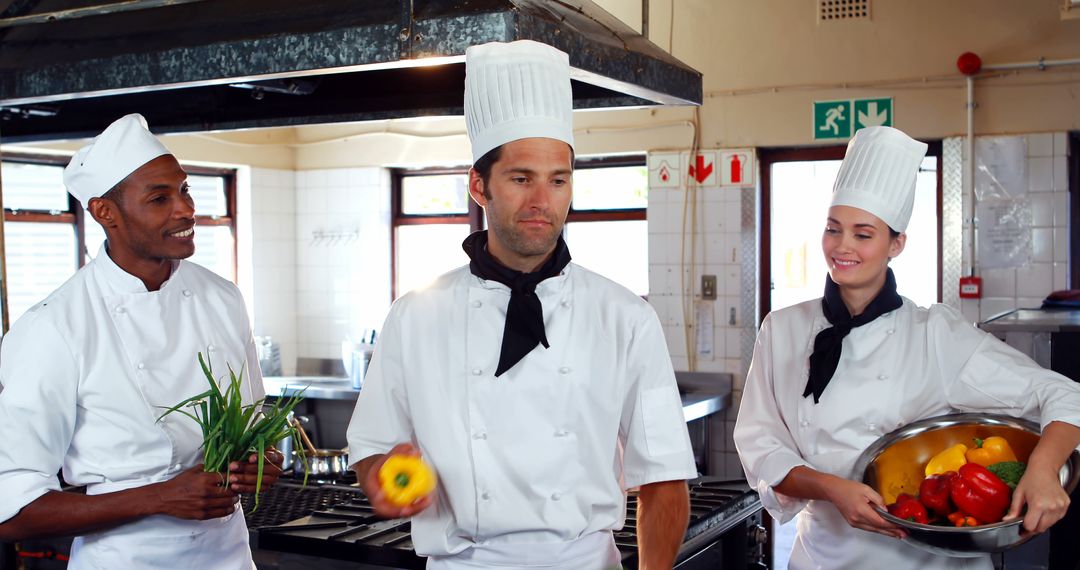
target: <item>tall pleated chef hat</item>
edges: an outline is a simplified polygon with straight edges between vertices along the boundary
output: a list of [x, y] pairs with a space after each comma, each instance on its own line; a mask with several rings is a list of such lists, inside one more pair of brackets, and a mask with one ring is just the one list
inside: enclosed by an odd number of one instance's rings
[[858, 208], [875, 215], [897, 232], [905, 232], [912, 213], [917, 172], [929, 145], [911, 138], [901, 131], [891, 127], [878, 126], [860, 129], [850, 141], [835, 183], [831, 206], [843, 205]]
[[148, 129], [147, 122], [141, 114], [133, 113], [116, 120], [88, 144], [77, 151], [64, 171], [64, 183], [69, 193], [79, 200], [85, 209], [91, 199], [102, 196], [130, 174], [153, 159], [171, 153]]
[[503, 144], [521, 139], [539, 137], [563, 141], [573, 147], [572, 106], [569, 59], [567, 54], [551, 46], [528, 39], [507, 43], [494, 42], [470, 47], [466, 49], [465, 115], [474, 163], [491, 150]]

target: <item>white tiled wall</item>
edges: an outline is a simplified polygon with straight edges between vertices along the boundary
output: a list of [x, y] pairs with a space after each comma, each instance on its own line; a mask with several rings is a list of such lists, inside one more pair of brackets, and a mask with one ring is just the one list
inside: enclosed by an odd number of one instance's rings
[[[743, 193], [753, 193], [753, 188], [698, 188], [696, 200], [697, 230], [693, 237], [696, 241], [694, 274], [681, 262], [685, 239], [686, 261], [690, 260], [690, 236], [684, 237], [683, 227], [690, 227], [691, 212], [684, 213], [688, 192], [684, 189], [650, 189], [647, 215], [649, 230], [649, 300], [656, 310], [663, 326], [675, 370], [689, 370], [683, 302], [689, 292], [691, 315], [700, 297], [700, 275], [709, 274], [717, 276], [717, 300], [705, 302], [713, 317], [711, 355], [697, 355], [696, 372], [727, 372], [733, 375], [733, 400], [736, 408], [710, 418], [710, 474], [735, 478], [743, 476], [730, 438], [746, 372], [742, 363], [743, 295], [755, 295], [753, 290], [744, 290], [742, 275], [742, 241], [741, 226]], [[696, 348], [696, 342], [691, 338], [691, 349]]]
[[295, 207], [296, 197], [295, 175], [294, 171], [253, 168], [250, 176], [251, 192], [253, 291], [253, 329], [256, 336], [269, 336], [280, 345], [284, 374], [293, 374], [298, 351], [297, 316], [295, 309], [297, 297], [296, 249], [297, 244]]
[[[982, 299], [961, 299], [961, 308], [965, 315], [974, 322], [984, 320], [996, 314], [1017, 308], [1038, 307], [1047, 294], [1053, 291], [1068, 288], [1069, 232], [1069, 201], [1067, 171], [1067, 133], [1038, 133], [1026, 135], [1028, 183], [1028, 194], [1032, 215], [1032, 259], [1026, 267], [1017, 268], [980, 270], [984, 288]], [[971, 250], [970, 232], [965, 232], [964, 261], [966, 269]], [[970, 219], [971, 206], [970, 196], [964, 195], [964, 222]]]
[[391, 302], [390, 251], [390, 172], [380, 168], [349, 168], [300, 171], [295, 173], [295, 217], [296, 287], [297, 357], [340, 358], [342, 341], [367, 329], [380, 329]]

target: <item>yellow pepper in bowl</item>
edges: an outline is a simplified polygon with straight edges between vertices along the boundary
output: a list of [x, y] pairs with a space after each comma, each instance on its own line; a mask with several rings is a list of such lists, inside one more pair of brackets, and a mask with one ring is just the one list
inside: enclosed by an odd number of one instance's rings
[[925, 470], [925, 474], [927, 477], [940, 474], [949, 471], [957, 471], [960, 467], [968, 462], [966, 455], [968, 448], [965, 444], [956, 444], [933, 456], [927, 464]]
[[997, 436], [992, 436], [984, 439], [974, 438], [975, 447], [967, 450], [965, 455], [968, 462], [976, 463], [985, 467], [1002, 462], [1014, 462], [1018, 459], [1005, 438]]
[[417, 456], [395, 454], [388, 457], [380, 469], [378, 475], [379, 483], [387, 498], [390, 502], [398, 506], [407, 506], [431, 493], [436, 485], [436, 478], [432, 470]]

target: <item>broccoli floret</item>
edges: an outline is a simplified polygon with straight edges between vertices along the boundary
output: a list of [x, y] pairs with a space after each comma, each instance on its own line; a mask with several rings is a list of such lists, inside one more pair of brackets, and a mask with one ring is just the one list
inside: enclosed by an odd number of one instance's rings
[[1026, 469], [1026, 463], [1015, 461], [1009, 461], [992, 464], [987, 469], [996, 475], [1012, 489], [1015, 489]]

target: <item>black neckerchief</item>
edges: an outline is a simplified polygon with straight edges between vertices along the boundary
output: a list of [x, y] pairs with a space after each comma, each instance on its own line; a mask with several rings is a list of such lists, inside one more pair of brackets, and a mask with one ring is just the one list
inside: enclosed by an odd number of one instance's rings
[[869, 323], [884, 314], [900, 308], [904, 302], [896, 291], [896, 282], [891, 268], [887, 268], [885, 284], [879, 293], [867, 306], [862, 314], [852, 318], [841, 297], [839, 288], [827, 274], [826, 279], [825, 293], [822, 299], [822, 306], [825, 317], [833, 326], [820, 331], [815, 338], [813, 351], [810, 357], [810, 373], [803, 396], [813, 395], [816, 405], [836, 370], [841, 356], [843, 339], [856, 327]]
[[543, 319], [542, 304], [535, 292], [537, 285], [548, 278], [557, 276], [572, 259], [564, 240], [560, 236], [552, 255], [537, 271], [525, 273], [505, 267], [487, 251], [488, 235], [485, 230], [473, 233], [464, 240], [462, 247], [471, 259], [470, 269], [473, 274], [482, 279], [495, 281], [510, 287], [511, 293], [507, 310], [499, 361], [495, 374], [495, 378], [511, 368], [539, 344], [543, 345], [545, 349], [549, 347]]

